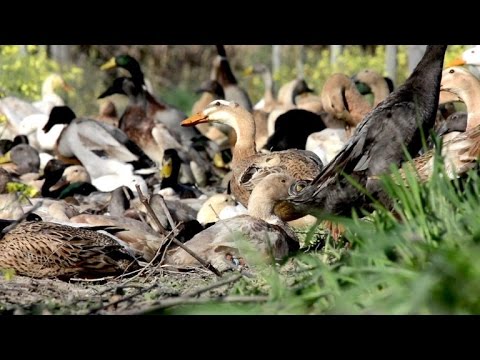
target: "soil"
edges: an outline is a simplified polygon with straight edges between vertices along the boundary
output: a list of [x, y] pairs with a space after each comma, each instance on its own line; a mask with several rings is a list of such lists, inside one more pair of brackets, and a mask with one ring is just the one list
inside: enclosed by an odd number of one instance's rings
[[[141, 313], [160, 303], [164, 299], [177, 298], [188, 293], [196, 291], [222, 279], [218, 279], [215, 275], [202, 269], [184, 272], [165, 270], [164, 269], [135, 277], [115, 279], [102, 279], [95, 281], [88, 280], [72, 279], [68, 282], [55, 279], [36, 279], [20, 276], [13, 276], [10, 280], [0, 275], [0, 315], [34, 314], [39, 315], [59, 314], [63, 315], [112, 314], [132, 314]], [[231, 285], [225, 285], [206, 292], [200, 296], [218, 296], [226, 294]], [[228, 278], [228, 274], [223, 276]]]

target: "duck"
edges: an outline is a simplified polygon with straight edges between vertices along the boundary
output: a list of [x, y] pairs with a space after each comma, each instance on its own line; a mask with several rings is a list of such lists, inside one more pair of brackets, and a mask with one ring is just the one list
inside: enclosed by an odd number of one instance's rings
[[389, 95], [391, 91], [385, 77], [384, 77], [373, 69], [364, 69], [353, 76], [352, 78], [358, 90], [360, 84], [365, 85], [366, 91], [360, 94], [364, 95], [371, 92], [373, 95], [373, 106], [375, 107]]
[[323, 107], [325, 111], [335, 116], [338, 120], [343, 121], [348, 138], [352, 135], [356, 127], [372, 109], [371, 105], [368, 102], [360, 93], [351, 79], [344, 74], [337, 73], [330, 76], [326, 81], [322, 89], [321, 95]]
[[131, 78], [123, 77], [115, 79], [112, 85], [97, 97], [101, 99], [114, 94], [122, 94], [127, 96], [129, 100], [129, 104], [120, 118], [119, 123], [119, 128], [135, 143], [144, 151], [146, 155], [158, 164], [162, 161], [164, 149], [173, 147], [181, 149], [182, 145], [174, 138], [163, 124], [156, 124], [152, 116], [148, 116], [147, 111], [146, 93], [144, 89], [133, 81]]
[[[95, 186], [91, 184], [91, 180], [90, 176], [84, 167], [80, 165], [72, 165], [65, 168], [60, 178], [57, 182], [50, 186], [49, 190], [50, 192], [59, 191], [58, 198], [61, 199], [74, 194], [76, 190], [80, 189], [82, 194], [87, 195], [91, 192], [98, 191]], [[86, 184], [92, 185], [91, 187], [84, 187], [84, 189], [80, 188], [80, 186]], [[87, 194], [82, 190], [87, 190]]]
[[480, 79], [480, 44], [466, 50], [458, 57], [449, 62], [446, 66], [448, 68], [456, 66], [468, 65], [470, 71], [476, 78]]
[[224, 45], [216, 45], [217, 55], [214, 59], [210, 79], [219, 82], [223, 89], [225, 97], [225, 100], [237, 102], [240, 105], [249, 111], [253, 110], [252, 103], [248, 94], [243, 88], [238, 85], [238, 82], [233, 72], [227, 57], [226, 51]]
[[437, 137], [442, 137], [442, 141], [448, 141], [454, 138], [460, 133], [465, 132], [467, 127], [468, 121], [468, 112], [459, 111], [461, 112], [456, 112], [448, 116], [446, 120], [439, 126], [436, 132]]
[[[202, 93], [201, 97], [194, 103], [191, 110], [191, 114], [197, 113], [201, 111], [213, 101], [219, 99], [225, 99], [225, 94], [221, 85], [218, 81], [209, 79], [202, 82], [200, 86], [196, 91], [196, 93]], [[204, 123], [196, 126], [199, 131], [208, 138], [220, 146], [228, 144], [228, 135], [229, 131], [228, 127], [224, 128], [217, 126], [213, 126], [213, 124], [208, 124]]]
[[199, 190], [192, 186], [188, 186], [184, 184], [179, 184], [178, 180], [179, 176], [181, 163], [182, 161], [175, 149], [166, 149], [164, 153], [162, 164], [161, 173], [161, 184], [160, 189], [164, 189], [169, 188], [173, 189], [176, 194], [180, 199], [191, 198], [196, 198], [202, 195], [202, 194]]
[[[56, 156], [64, 162], [76, 165], [83, 165], [99, 190], [104, 191], [111, 191], [121, 185], [129, 186], [135, 191], [135, 183], [141, 183], [144, 188], [142, 178], [134, 173], [134, 166], [145, 168], [155, 167], [155, 163], [133, 142], [126, 135], [123, 131], [108, 124], [87, 118], [77, 118], [74, 112], [69, 107], [53, 107], [48, 123], [44, 126], [44, 131], [48, 132], [53, 125], [60, 123], [68, 124], [57, 141], [55, 152]], [[98, 153], [105, 156], [99, 156]]]
[[[450, 120], [446, 125], [452, 127], [452, 120], [458, 121], [454, 129], [458, 131], [446, 135], [452, 135], [447, 138], [442, 137], [443, 146], [441, 152], [444, 159], [445, 169], [448, 176], [452, 179], [462, 174], [476, 166], [478, 158], [480, 154], [480, 109], [479, 105], [480, 93], [480, 84], [474, 75], [464, 68], [460, 67], [452, 67], [444, 69], [442, 75], [440, 97], [440, 102], [447, 101], [459, 101], [464, 102], [467, 108], [466, 126], [464, 121], [460, 121], [466, 117], [461, 114], [452, 114]], [[434, 166], [434, 157], [435, 151], [432, 149], [421, 155], [414, 158], [412, 163], [406, 163], [403, 168], [409, 168], [413, 167], [420, 181], [426, 181], [431, 177]], [[405, 178], [405, 170], [401, 169], [400, 174], [402, 178]]]
[[[387, 207], [391, 207], [391, 200], [384, 191], [378, 177], [389, 172], [392, 165], [399, 166], [405, 159], [405, 148], [411, 156], [416, 156], [422, 146], [421, 133], [428, 134], [434, 125], [439, 99], [443, 63], [447, 45], [428, 45], [422, 58], [408, 79], [382, 102], [364, 117], [351, 138], [336, 156], [319, 174], [312, 182], [297, 181], [290, 187], [288, 200], [294, 206], [317, 217], [321, 217], [326, 214], [350, 216], [353, 209], [372, 210], [370, 196], [376, 199]], [[358, 184], [369, 192], [367, 197], [364, 191], [358, 188]], [[353, 184], [349, 178], [353, 179], [357, 184]]]
[[266, 65], [262, 64], [256, 64], [247, 68], [244, 73], [246, 75], [257, 74], [261, 75], [264, 83], [264, 93], [263, 98], [252, 108], [255, 110], [262, 110], [268, 113], [272, 111], [278, 104], [275, 95], [274, 87], [274, 83], [271, 71]]
[[[233, 157], [231, 162], [232, 176], [230, 183], [230, 189], [236, 200], [246, 207], [250, 193], [258, 182], [267, 175], [273, 172], [286, 173], [297, 179], [313, 180], [324, 166], [321, 161], [314, 153], [294, 149], [266, 154], [256, 152], [255, 139], [255, 127], [252, 114], [237, 103], [224, 100], [215, 100], [199, 114], [193, 115], [182, 122], [182, 126], [193, 126], [199, 123], [210, 122], [219, 122], [231, 126], [236, 133], [237, 139], [233, 152]], [[276, 209], [276, 214], [285, 221], [293, 220], [304, 215], [295, 211], [288, 203], [281, 202]]]
[[[298, 239], [293, 231], [279, 218], [274, 214], [274, 209], [277, 204], [288, 196], [288, 187], [295, 180], [287, 174], [270, 174], [262, 179], [253, 190], [248, 203], [248, 214], [218, 221], [213, 225], [196, 235], [184, 244], [190, 249], [210, 263], [221, 272], [225, 271], [233, 267], [232, 259], [242, 262], [243, 252], [248, 253], [249, 249], [247, 245], [251, 246], [250, 251], [254, 251], [267, 260], [271, 256], [277, 261], [281, 261], [292, 251], [298, 250], [299, 246]], [[165, 264], [184, 267], [201, 265], [196, 260], [181, 248], [176, 248], [167, 253]], [[246, 244], [241, 244], [242, 239]]]
[[5, 154], [0, 157], [0, 166], [4, 167], [8, 165], [8, 169], [13, 173], [19, 176], [29, 173], [38, 173], [40, 168], [40, 159], [38, 151], [34, 148], [28, 144], [21, 143], [13, 147]]
[[192, 140], [185, 151], [184, 146], [175, 139], [166, 126], [160, 123], [155, 123], [153, 117], [149, 115], [147, 111], [146, 94], [145, 90], [130, 78], [125, 77], [121, 77], [114, 80], [113, 84], [98, 97], [101, 98], [114, 94], [122, 94], [128, 96], [129, 100], [129, 104], [122, 115], [119, 122], [119, 127], [134, 143], [138, 145], [149, 158], [155, 161], [158, 165], [162, 163], [165, 149], [172, 148], [180, 152], [182, 160], [182, 175], [190, 181], [205, 185], [210, 167], [206, 154], [202, 157], [200, 153], [196, 150], [197, 143]]
[[73, 223], [84, 224], [92, 226], [108, 226], [122, 229], [114, 234], [123, 246], [129, 249], [130, 254], [135, 254], [136, 258], [150, 262], [155, 256], [157, 251], [162, 245], [166, 238], [161, 236], [145, 223], [138, 220], [122, 216], [101, 215], [91, 214], [80, 214], [70, 218], [69, 221]]
[[203, 203], [201, 207], [198, 211], [196, 215], [196, 219], [200, 224], [205, 225], [217, 222], [220, 218], [220, 214], [224, 208], [230, 207], [231, 208], [235, 207], [236, 203], [230, 194], [217, 193], [211, 196]]
[[61, 106], [65, 105], [63, 99], [55, 92], [58, 88], [62, 88], [68, 91], [72, 90], [72, 89], [59, 74], [53, 73], [46, 77], [42, 84], [42, 99], [33, 103], [18, 98], [13, 96], [8, 96], [4, 98], [0, 99], [0, 113], [3, 113], [7, 117], [9, 124], [7, 128], [14, 136], [18, 134], [20, 124], [28, 115], [39, 114], [48, 115], [54, 106]]
[[321, 116], [309, 111], [301, 109], [294, 109], [280, 115], [275, 122], [275, 131], [268, 139], [264, 147], [266, 149], [270, 151], [279, 151], [293, 148], [298, 149], [305, 149], [308, 136], [313, 133], [319, 132], [326, 128]]
[[289, 111], [289, 110], [296, 109], [297, 107], [296, 99], [299, 95], [313, 92], [313, 90], [311, 89], [303, 78], [297, 78], [285, 84], [279, 89], [277, 99], [277, 103], [275, 107], [268, 113], [267, 126], [267, 133], [269, 137], [274, 133], [275, 129], [275, 123], [279, 116]]
[[137, 60], [128, 54], [121, 54], [111, 58], [101, 66], [101, 70], [109, 70], [115, 68], [122, 68], [128, 71], [135, 84], [144, 88], [147, 105], [147, 115], [152, 117], [155, 121], [163, 124], [174, 137], [179, 142], [186, 148], [191, 144], [191, 140], [200, 134], [197, 128], [183, 128], [177, 125], [186, 118], [186, 114], [173, 106], [165, 103], [154, 97], [146, 87], [144, 74]]
[[[67, 280], [73, 277], [85, 277], [94, 278], [109, 275], [121, 274], [134, 265], [135, 261], [123, 248], [123, 247], [110, 236], [96, 230], [115, 232], [119, 229], [104, 227], [91, 229], [41, 221], [26, 221], [18, 224], [6, 232], [0, 240], [0, 269], [13, 269], [17, 275], [27, 276], [34, 278], [58, 278], [62, 280]], [[1, 225], [4, 229], [10, 223], [2, 221]]]

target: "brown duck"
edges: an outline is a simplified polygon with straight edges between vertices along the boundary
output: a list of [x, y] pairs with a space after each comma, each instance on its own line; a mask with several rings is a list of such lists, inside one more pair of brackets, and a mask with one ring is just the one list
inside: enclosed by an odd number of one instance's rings
[[[312, 180], [319, 173], [323, 166], [321, 160], [313, 153], [308, 151], [292, 149], [268, 154], [257, 153], [255, 141], [255, 125], [252, 114], [236, 103], [223, 100], [216, 100], [201, 112], [190, 117], [182, 122], [182, 126], [190, 126], [206, 122], [219, 122], [231, 126], [237, 134], [237, 141], [232, 151], [233, 155], [231, 166], [233, 173], [230, 182], [231, 191], [235, 197], [242, 205], [247, 206], [249, 197], [256, 184], [270, 173], [285, 173], [299, 180]], [[305, 215], [301, 212], [297, 212], [287, 202], [280, 202], [275, 209], [275, 214], [285, 221], [293, 220]]]

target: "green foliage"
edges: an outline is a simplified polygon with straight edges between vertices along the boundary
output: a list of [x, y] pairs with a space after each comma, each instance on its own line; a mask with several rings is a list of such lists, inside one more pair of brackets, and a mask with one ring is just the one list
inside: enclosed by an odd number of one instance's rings
[[45, 48], [34, 45], [28, 45], [24, 47], [25, 52], [22, 51], [22, 46], [16, 45], [0, 46], [0, 87], [2, 90], [2, 95], [8, 95], [15, 96], [32, 101], [41, 99], [41, 89], [43, 80], [52, 73], [59, 73], [67, 83], [76, 88], [77, 83], [83, 75], [83, 69], [76, 66], [63, 67], [55, 61], [48, 58]]
[[[378, 206], [374, 213], [365, 218], [338, 219], [347, 229], [345, 236], [352, 248], [346, 251], [342, 243], [329, 243], [322, 251], [306, 253], [295, 256], [279, 271], [273, 266], [268, 273], [261, 267], [256, 279], [245, 279], [234, 287], [232, 294], [249, 295], [269, 295], [268, 303], [244, 306], [239, 305], [222, 308], [222, 312], [273, 314], [346, 314], [476, 314], [480, 312], [479, 284], [480, 270], [480, 224], [477, 219], [480, 208], [480, 177], [474, 170], [462, 179], [450, 180], [444, 170], [443, 164], [438, 157], [435, 162], [434, 176], [426, 183], [420, 183], [414, 173], [407, 171], [405, 181], [400, 180], [397, 170], [390, 176], [381, 178], [386, 190], [395, 201], [393, 213]], [[195, 312], [192, 308], [184, 307], [176, 312]], [[215, 313], [213, 304], [209, 313]]]

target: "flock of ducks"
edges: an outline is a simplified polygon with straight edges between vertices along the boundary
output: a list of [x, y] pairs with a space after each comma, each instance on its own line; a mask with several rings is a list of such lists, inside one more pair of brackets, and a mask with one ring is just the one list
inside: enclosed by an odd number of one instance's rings
[[[233, 73], [223, 46], [218, 45], [210, 76], [198, 88], [199, 97], [189, 116], [154, 96], [148, 88], [140, 64], [129, 55], [118, 55], [102, 65], [101, 70], [124, 68], [130, 76], [117, 77], [97, 98], [106, 100], [96, 116], [77, 116], [54, 91], [58, 88], [70, 89], [58, 74], [51, 75], [43, 83], [41, 101], [32, 103], [13, 97], [0, 98], [0, 112], [7, 120], [3, 125], [0, 148], [0, 269], [13, 269], [19, 275], [41, 278], [97, 277], [131, 272], [154, 261], [176, 268], [201, 267], [200, 262], [181, 247], [170, 243], [171, 233], [189, 249], [221, 271], [248, 265], [248, 249], [268, 259], [278, 261], [300, 248], [294, 227], [314, 224], [323, 214], [350, 215], [353, 209], [371, 210], [370, 199], [351, 180], [367, 189], [372, 196], [389, 207], [390, 201], [379, 182], [379, 176], [388, 172], [392, 165], [401, 166], [406, 162], [405, 148], [414, 160], [411, 164], [423, 182], [432, 175], [434, 149], [422, 151], [422, 136], [435, 129], [443, 142], [442, 152], [449, 175], [453, 178], [474, 167], [480, 154], [480, 83], [473, 73], [460, 65], [480, 66], [480, 48], [470, 49], [443, 70], [446, 45], [430, 45], [410, 77], [395, 90], [390, 80], [368, 68], [356, 74], [331, 74], [318, 95], [300, 78], [283, 85], [275, 95], [272, 75], [267, 66], [255, 65], [245, 71], [244, 76], [262, 76], [265, 92], [262, 100], [254, 104]], [[126, 96], [129, 104], [119, 116], [110, 96], [115, 94]], [[467, 112], [455, 112], [454, 102], [464, 102]], [[149, 207], [156, 215], [157, 221], [150, 216]], [[147, 195], [148, 208], [141, 199]], [[371, 93], [373, 101], [364, 96]]]

